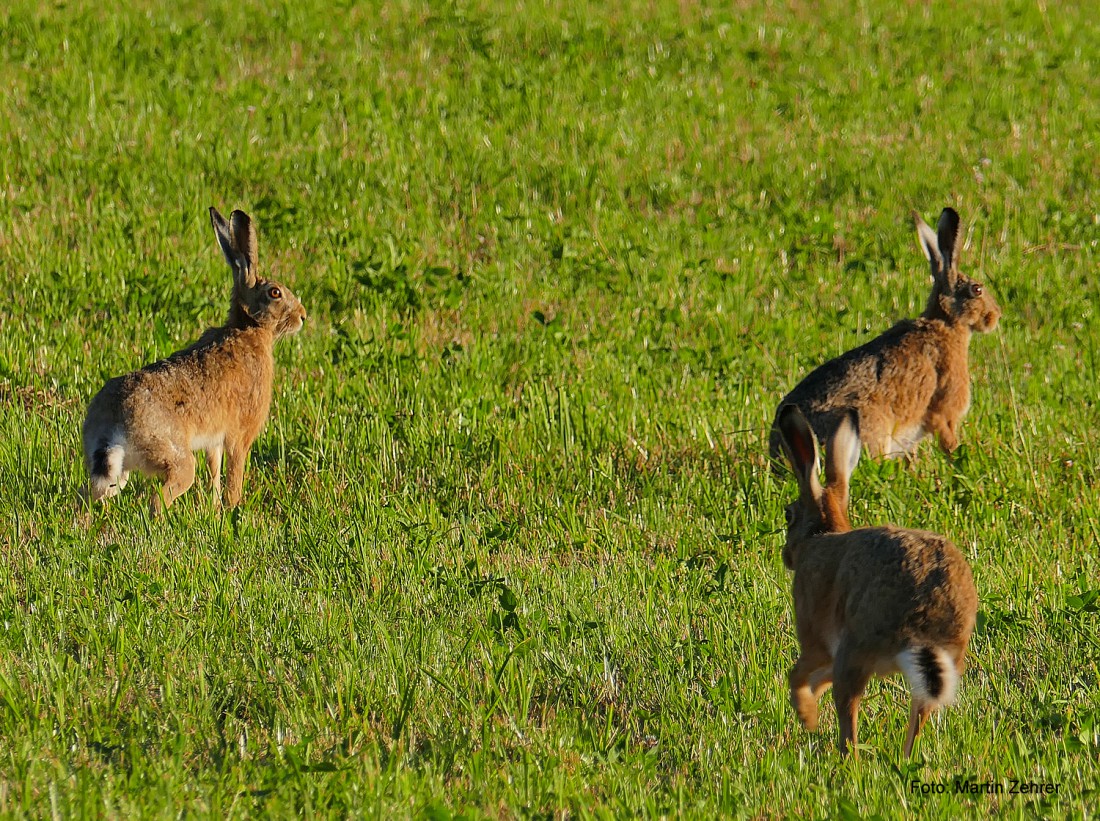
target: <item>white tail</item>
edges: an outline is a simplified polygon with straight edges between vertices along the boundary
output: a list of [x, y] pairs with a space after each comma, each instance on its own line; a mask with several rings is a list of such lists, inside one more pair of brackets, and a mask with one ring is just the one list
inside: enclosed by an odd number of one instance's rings
[[937, 709], [952, 702], [955, 697], [959, 676], [954, 661], [943, 648], [928, 646], [911, 646], [897, 654], [896, 661], [909, 683], [914, 703]]
[[96, 449], [92, 455], [92, 462], [89, 467], [90, 479], [90, 487], [93, 499], [113, 497], [119, 493], [126, 483], [126, 478], [123, 472], [123, 464], [125, 453], [124, 445], [116, 442]]

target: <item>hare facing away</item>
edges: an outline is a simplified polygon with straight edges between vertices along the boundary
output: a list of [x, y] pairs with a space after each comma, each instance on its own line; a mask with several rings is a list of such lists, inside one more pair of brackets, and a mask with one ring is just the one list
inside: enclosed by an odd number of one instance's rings
[[976, 621], [977, 595], [970, 568], [959, 550], [943, 535], [888, 526], [852, 530], [847, 515], [849, 480], [861, 453], [854, 413], [844, 415], [826, 447], [826, 485], [822, 487], [818, 478], [818, 443], [813, 430], [796, 405], [781, 407], [777, 422], [781, 443], [798, 481], [799, 499], [787, 508], [787, 538], [783, 553], [784, 566], [793, 571], [793, 596], [800, 655], [789, 676], [791, 702], [805, 728], [816, 730], [819, 697], [831, 683], [839, 721], [839, 744], [842, 755], [856, 748], [858, 706], [871, 676], [903, 672], [913, 695], [904, 755], [910, 757], [915, 739], [930, 713], [952, 701], [964, 666], [964, 656]]
[[108, 381], [90, 403], [83, 428], [83, 445], [90, 482], [82, 495], [92, 502], [120, 493], [132, 469], [162, 478], [163, 489], [153, 500], [154, 514], [167, 507], [194, 483], [196, 463], [193, 451], [205, 451], [217, 507], [221, 502], [221, 467], [224, 452], [227, 484], [225, 503], [234, 507], [241, 498], [246, 456], [269, 415], [274, 369], [273, 346], [276, 339], [300, 331], [307, 315], [301, 303], [285, 286], [258, 276], [256, 231], [248, 215], [236, 209], [228, 221], [212, 206], [209, 218], [233, 277], [231, 305], [224, 325], [206, 330], [196, 343], [144, 368]]
[[[982, 285], [959, 272], [957, 249], [960, 221], [955, 210], [946, 207], [940, 216], [936, 233], [914, 212], [920, 244], [931, 265], [933, 287], [924, 311], [919, 318], [900, 321], [875, 339], [819, 366], [802, 380], [780, 403], [780, 409], [789, 404], [797, 404], [822, 442], [829, 439], [849, 410], [857, 412], [861, 439], [872, 457], [910, 456], [929, 433], [935, 434], [943, 450], [949, 454], [957, 448], [959, 424], [971, 405], [968, 351], [971, 334], [993, 331], [1001, 315], [1001, 308]], [[772, 460], [780, 459], [778, 413], [770, 433], [769, 449]]]

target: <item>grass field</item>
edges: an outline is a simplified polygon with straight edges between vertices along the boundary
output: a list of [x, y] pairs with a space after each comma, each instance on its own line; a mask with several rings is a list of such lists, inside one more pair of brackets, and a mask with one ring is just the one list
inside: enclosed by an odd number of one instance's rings
[[[696, 2], [242, 3], [8, 0], [0, 10], [0, 746], [0, 813], [7, 816], [326, 815], [452, 817], [873, 817], [1083, 817], [1100, 803], [1100, 457], [1096, 378], [1100, 346], [1100, 30], [1092, 3]], [[962, 267], [987, 284], [1005, 310], [1000, 329], [971, 343], [974, 401], [953, 463], [926, 442], [913, 466], [862, 462], [852, 483], [855, 524], [895, 523], [946, 532], [971, 560], [982, 604], [958, 704], [931, 721], [910, 764], [900, 759], [909, 699], [901, 680], [872, 682], [861, 718], [861, 758], [841, 761], [828, 697], [819, 735], [803, 732], [787, 702], [786, 674], [797, 653], [788, 576], [782, 566], [783, 508], [796, 491], [765, 464], [765, 433], [779, 398], [810, 368], [922, 309], [930, 280], [908, 213], [934, 220], [945, 204], [959, 209], [967, 236]], [[119, 500], [82, 521], [74, 498], [85, 476], [78, 434], [86, 404], [106, 379], [170, 353], [225, 316], [230, 281], [205, 215], [208, 205], [249, 210], [259, 225], [261, 263], [300, 295], [311, 316], [303, 333], [279, 344], [273, 417], [253, 450], [240, 509], [215, 514], [205, 477], [162, 520], [147, 516], [155, 483], [135, 477]], [[1057, 795], [955, 794], [954, 780], [1055, 782]], [[912, 781], [947, 785], [944, 796], [913, 793]]]

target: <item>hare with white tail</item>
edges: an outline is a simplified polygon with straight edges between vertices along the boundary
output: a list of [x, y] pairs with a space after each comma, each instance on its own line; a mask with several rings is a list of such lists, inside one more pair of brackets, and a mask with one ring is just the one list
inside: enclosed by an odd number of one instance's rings
[[945, 536], [889, 526], [852, 530], [847, 514], [849, 481], [860, 455], [860, 439], [853, 413], [844, 415], [826, 447], [826, 485], [822, 488], [818, 476], [818, 442], [810, 424], [794, 404], [781, 408], [777, 421], [781, 444], [798, 480], [799, 496], [786, 510], [788, 531], [782, 561], [793, 574], [793, 594], [797, 633], [802, 653], [788, 676], [791, 702], [805, 728], [816, 730], [819, 698], [831, 683], [839, 721], [841, 754], [856, 750], [858, 706], [871, 675], [905, 674], [913, 696], [904, 753], [909, 758], [916, 738], [929, 714], [952, 701], [964, 666], [965, 653], [976, 622], [977, 595], [970, 568], [959, 550]]
[[259, 277], [256, 230], [247, 214], [236, 209], [227, 221], [213, 206], [209, 210], [214, 233], [233, 274], [231, 305], [224, 325], [206, 330], [196, 343], [140, 370], [109, 380], [90, 403], [83, 428], [83, 447], [90, 480], [82, 495], [92, 502], [119, 494], [132, 469], [161, 478], [165, 484], [153, 501], [154, 514], [169, 506], [194, 483], [196, 463], [193, 451], [205, 451], [216, 505], [221, 505], [221, 457], [225, 456], [227, 506], [235, 506], [241, 499], [246, 456], [269, 415], [274, 371], [273, 346], [276, 339], [300, 331], [307, 315], [300, 301], [282, 284]]
[[[951, 208], [944, 208], [935, 232], [914, 212], [920, 244], [931, 265], [933, 287], [924, 311], [917, 319], [904, 320], [871, 341], [821, 365], [802, 380], [780, 403], [780, 409], [789, 404], [798, 405], [821, 441], [828, 440], [849, 410], [857, 412], [862, 441], [872, 457], [909, 456], [929, 433], [935, 433], [943, 450], [949, 454], [957, 448], [959, 424], [971, 405], [968, 351], [971, 334], [994, 331], [1002, 311], [983, 285], [958, 272], [959, 215]], [[778, 413], [770, 435], [769, 449], [772, 460], [780, 459]]]

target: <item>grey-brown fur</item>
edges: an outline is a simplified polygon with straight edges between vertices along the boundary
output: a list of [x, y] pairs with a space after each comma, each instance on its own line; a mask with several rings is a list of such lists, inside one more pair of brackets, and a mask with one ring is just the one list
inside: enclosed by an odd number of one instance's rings
[[788, 531], [782, 559], [793, 572], [793, 600], [801, 653], [789, 676], [791, 703], [806, 729], [817, 729], [819, 697], [831, 683], [840, 726], [839, 744], [842, 755], [856, 748], [858, 706], [870, 677], [904, 672], [913, 693], [909, 727], [903, 751], [907, 758], [925, 721], [932, 711], [950, 702], [965, 665], [965, 652], [976, 621], [977, 595], [970, 568], [959, 550], [946, 538], [938, 534], [889, 526], [851, 530], [847, 514], [849, 480], [860, 455], [860, 441], [854, 414], [844, 416], [826, 447], [826, 486], [818, 481], [818, 443], [811, 426], [794, 404], [782, 407], [777, 422], [781, 444], [799, 482], [799, 499], [787, 508]]
[[109, 380], [90, 403], [83, 428], [83, 444], [90, 482], [83, 494], [93, 502], [114, 496], [124, 487], [131, 469], [163, 478], [163, 488], [153, 501], [154, 512], [166, 507], [193, 484], [195, 473], [194, 451], [204, 451], [212, 479], [215, 503], [221, 504], [221, 473], [223, 453], [225, 458], [227, 506], [235, 506], [241, 498], [246, 456], [268, 417], [272, 392], [274, 340], [299, 331], [307, 314], [299, 301], [284, 285], [259, 277], [255, 228], [246, 213], [234, 210], [228, 221], [210, 207], [211, 222], [220, 247], [233, 273], [233, 288], [226, 324], [206, 330], [196, 343], [140, 370]]
[[[903, 320], [871, 341], [821, 365], [802, 380], [779, 405], [797, 404], [821, 441], [829, 439], [848, 412], [858, 413], [861, 438], [872, 457], [911, 455], [920, 441], [929, 434], [935, 434], [945, 453], [956, 449], [960, 423], [970, 406], [969, 345], [972, 332], [987, 332], [995, 329], [1002, 310], [983, 286], [958, 271], [959, 216], [952, 208], [943, 209], [936, 234], [914, 213], [920, 244], [931, 265], [933, 288], [921, 317]], [[779, 434], [774, 422], [768, 446], [773, 461], [781, 457]]]

